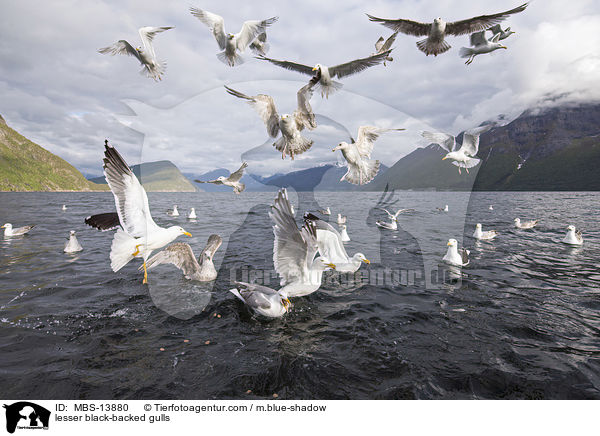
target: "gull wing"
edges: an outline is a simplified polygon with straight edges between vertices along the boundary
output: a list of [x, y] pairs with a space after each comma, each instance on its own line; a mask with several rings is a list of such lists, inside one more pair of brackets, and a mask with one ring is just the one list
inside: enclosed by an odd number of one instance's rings
[[485, 132], [489, 130], [494, 126], [490, 125], [487, 125], [485, 126], [479, 127], [465, 132], [463, 135], [463, 141], [460, 150], [464, 151], [466, 155], [470, 156], [472, 157], [476, 155], [478, 151], [480, 135]]
[[471, 34], [470, 37], [470, 45], [473, 46], [485, 45], [488, 41], [485, 37], [485, 31], [479, 31], [481, 32], [476, 32]]
[[131, 44], [125, 40], [119, 40], [118, 42], [110, 46], [98, 49], [98, 52], [102, 54], [108, 54], [115, 55], [117, 54], [133, 56], [137, 58], [141, 63], [141, 58], [139, 54], [135, 48]]
[[164, 26], [162, 27], [143, 27], [138, 30], [141, 39], [145, 50], [150, 53], [154, 59], [156, 57], [152, 43], [154, 38], [157, 34], [173, 28], [172, 26]]
[[446, 25], [445, 33], [455, 35], [463, 35], [487, 29], [493, 25], [498, 24], [502, 21], [510, 16], [510, 15], [524, 11], [529, 3], [525, 3], [517, 7], [507, 11], [489, 15], [483, 15], [455, 22], [448, 22]]
[[105, 143], [105, 156], [103, 165], [105, 178], [114, 196], [117, 211], [120, 223], [124, 230], [133, 237], [143, 237], [153, 230], [159, 228], [153, 220], [151, 216], [146, 192], [142, 185], [121, 156], [114, 147], [108, 145], [108, 140]]
[[491, 31], [494, 35], [497, 34], [502, 33], [503, 31], [500, 24], [496, 24], [488, 29], [487, 30]]
[[399, 129], [385, 129], [374, 126], [361, 126], [358, 132], [358, 136], [355, 144], [359, 152], [362, 157], [370, 158], [373, 148], [373, 144], [379, 137], [382, 134], [389, 131], [401, 131], [406, 129], [401, 128]]
[[249, 21], [244, 22], [240, 31], [240, 32], [235, 35], [236, 48], [242, 52], [246, 49], [249, 44], [256, 39], [256, 37], [265, 32], [266, 28], [277, 21], [279, 17], [273, 17], [261, 21], [257, 20]]
[[223, 182], [217, 179], [210, 181], [203, 181], [196, 179], [195, 182], [198, 183], [210, 183], [220, 185], [224, 184], [223, 183]]
[[454, 136], [443, 133], [437, 132], [433, 132], [423, 131], [422, 136], [429, 141], [438, 145], [448, 152], [454, 151], [456, 144], [456, 139]]
[[208, 27], [212, 32], [221, 50], [225, 50], [227, 42], [227, 38], [224, 27], [224, 19], [220, 16], [216, 14], [193, 7], [190, 7], [190, 13], [197, 18]]
[[269, 61], [271, 63], [280, 67], [290, 70], [300, 72], [300, 73], [312, 76], [314, 74], [313, 67], [298, 63], [282, 60], [278, 60], [266, 57], [267, 56], [256, 56], [257, 59]]
[[243, 162], [239, 169], [233, 173], [232, 172], [228, 178], [229, 182], [237, 182], [242, 178], [244, 171], [244, 169], [249, 165], [245, 162]]
[[425, 36], [429, 35], [432, 25], [431, 23], [422, 23], [410, 20], [404, 19], [387, 19], [375, 17], [368, 14], [367, 15], [370, 21], [377, 22], [393, 30], [393, 31], [415, 36]]
[[316, 228], [317, 242], [318, 250], [322, 257], [330, 262], [343, 264], [348, 262], [349, 257], [346, 251], [340, 234], [334, 227], [310, 213], [306, 213], [304, 216], [305, 223], [313, 223]]
[[273, 99], [270, 95], [261, 94], [254, 96], [249, 96], [226, 86], [225, 87], [228, 93], [236, 97], [247, 100], [250, 105], [254, 108], [266, 125], [269, 136], [273, 138], [277, 137], [279, 130], [279, 116]]
[[303, 86], [297, 93], [297, 102], [298, 106], [296, 111], [294, 113], [294, 117], [298, 130], [303, 130], [306, 126], [310, 131], [317, 127], [314, 113], [310, 104], [310, 99], [312, 98], [314, 85], [311, 80], [307, 85]]
[[310, 223], [306, 223], [300, 231], [296, 224], [287, 195], [286, 188], [279, 191], [269, 214], [274, 223], [273, 230], [275, 236], [273, 254], [273, 258], [275, 269], [281, 277], [281, 286], [296, 281], [302, 281], [308, 272], [308, 267], [317, 251], [316, 238], [316, 228]]
[[86, 224], [101, 231], [107, 231], [116, 229], [120, 227], [120, 222], [119, 218], [118, 213], [114, 212], [108, 213], [103, 213], [90, 216], [86, 217], [84, 221]]
[[329, 67], [329, 72], [331, 76], [341, 78], [355, 74], [373, 66], [380, 64], [388, 57], [392, 50], [387, 50], [387, 51], [369, 56], [369, 57], [358, 59], [342, 64], [333, 67]]
[[385, 41], [383, 37], [380, 37], [376, 42], [375, 44], [375, 48], [377, 53], [380, 53], [382, 50], [384, 42]]
[[185, 243], [172, 243], [164, 249], [147, 260], [146, 264], [148, 268], [152, 268], [160, 264], [172, 264], [182, 271], [185, 276], [190, 276], [198, 272], [200, 267], [189, 244]]
[[394, 43], [396, 38], [398, 34], [398, 32], [394, 32], [385, 42], [381, 48], [377, 50], [380, 52], [386, 51], [391, 49], [392, 44]]
[[252, 308], [270, 309], [271, 303], [265, 295], [272, 295], [278, 292], [266, 286], [241, 282], [234, 282], [240, 295], [246, 304]]

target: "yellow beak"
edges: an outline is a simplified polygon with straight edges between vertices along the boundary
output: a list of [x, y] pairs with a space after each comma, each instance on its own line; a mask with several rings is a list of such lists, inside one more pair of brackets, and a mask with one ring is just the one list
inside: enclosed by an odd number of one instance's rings
[[441, 159], [444, 160], [445, 160], [449, 157], [446, 156]]
[[315, 71], [318, 69], [315, 67], [311, 69], [313, 70], [311, 71]]
[[336, 269], [336, 265], [332, 263], [327, 263], [326, 266], [335, 270]]
[[367, 264], [370, 264], [371, 263], [370, 260], [366, 259], [363, 259], [363, 262]]
[[188, 232], [184, 232], [183, 234], [190, 237], [192, 236], [192, 234]]
[[453, 244], [449, 242], [448, 241], [447, 246], [451, 246]]

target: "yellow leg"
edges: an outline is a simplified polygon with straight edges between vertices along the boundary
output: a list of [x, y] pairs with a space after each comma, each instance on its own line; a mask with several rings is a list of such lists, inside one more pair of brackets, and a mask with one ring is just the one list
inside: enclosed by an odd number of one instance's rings
[[143, 284], [147, 284], [148, 282], [148, 278], [146, 264], [144, 260], [143, 265], [144, 271], [144, 275]]
[[140, 253], [139, 248], [142, 244], [139, 244], [135, 246], [136, 250], [133, 254], [131, 255], [135, 257], [136, 256]]

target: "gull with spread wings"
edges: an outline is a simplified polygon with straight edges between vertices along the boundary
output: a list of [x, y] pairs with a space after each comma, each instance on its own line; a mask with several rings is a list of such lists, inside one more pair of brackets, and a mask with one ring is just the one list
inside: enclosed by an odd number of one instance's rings
[[266, 47], [266, 28], [277, 21], [279, 17], [272, 17], [265, 20], [250, 20], [244, 22], [240, 31], [236, 34], [226, 33], [224, 26], [224, 18], [218, 15], [195, 7], [190, 7], [190, 13], [197, 18], [211, 30], [218, 44], [219, 48], [224, 51], [217, 54], [218, 59], [231, 67], [242, 64], [244, 60], [239, 53], [243, 53], [249, 45], [254, 44], [251, 48], [258, 53], [263, 53]]
[[134, 258], [143, 257], [144, 278], [143, 283], [147, 283], [147, 275], [146, 262], [152, 252], [165, 246], [181, 235], [192, 236], [178, 225], [164, 228], [157, 225], [151, 216], [146, 191], [125, 161], [114, 147], [105, 142], [104, 173], [106, 181], [114, 196], [120, 227], [115, 234], [112, 242], [110, 256], [112, 271], [117, 272]]
[[127, 40], [120, 40], [116, 43], [110, 46], [99, 49], [98, 52], [102, 54], [108, 54], [115, 55], [119, 54], [133, 56], [142, 64], [143, 68], [140, 73], [157, 81], [162, 80], [162, 76], [165, 72], [166, 68], [166, 62], [158, 60], [153, 45], [153, 39], [159, 33], [174, 28], [167, 25], [167, 27], [143, 27], [138, 30], [144, 48], [140, 47], [134, 48]]
[[356, 185], [362, 185], [371, 182], [378, 172], [380, 165], [379, 161], [370, 159], [373, 148], [373, 144], [379, 137], [382, 134], [389, 131], [400, 131], [406, 129], [387, 129], [374, 126], [361, 126], [358, 131], [358, 137], [356, 141], [353, 141], [349, 144], [345, 142], [340, 142], [332, 151], [341, 150], [342, 154], [348, 165], [348, 169], [346, 173], [340, 180], [340, 182], [345, 180]]
[[360, 72], [370, 67], [380, 64], [388, 58], [392, 50], [390, 49], [383, 52], [372, 55], [368, 57], [354, 60], [345, 63], [330, 67], [318, 63], [314, 67], [294, 62], [269, 58], [265, 56], [257, 56], [258, 59], [269, 61], [273, 64], [286, 69], [296, 71], [313, 77], [310, 81], [320, 86], [321, 96], [326, 98], [335, 91], [340, 89], [344, 85], [333, 80], [334, 76], [340, 79]]
[[234, 193], [239, 194], [245, 189], [245, 184], [240, 182], [244, 172], [244, 169], [249, 165], [245, 162], [243, 162], [240, 168], [236, 171], [230, 174], [228, 177], [220, 176], [216, 179], [211, 181], [207, 181], [195, 180], [196, 183], [210, 183], [220, 185], [224, 185], [232, 187], [234, 191]]
[[[386, 41], [382, 36], [376, 41], [375, 46], [376, 52], [373, 54], [380, 54], [387, 51], [391, 49], [392, 44], [394, 43], [397, 36], [398, 32], [394, 32]], [[392, 62], [393, 58], [388, 55], [383, 62], [383, 65], [386, 66], [386, 62]]]
[[414, 211], [414, 209], [398, 209], [394, 215], [385, 208], [380, 208], [386, 212], [390, 219], [390, 223], [383, 221], [376, 221], [376, 225], [381, 228], [388, 230], [397, 230], [398, 226], [398, 216], [403, 213], [411, 211]]
[[499, 49], [507, 49], [507, 47], [499, 42], [500, 34], [496, 34], [488, 40], [485, 36], [485, 31], [480, 31], [470, 35], [470, 41], [471, 47], [461, 47], [459, 54], [461, 58], [468, 58], [465, 64], [471, 64], [477, 55], [489, 53]]
[[314, 83], [311, 81], [297, 92], [297, 108], [293, 115], [285, 114], [279, 116], [274, 100], [271, 96], [264, 94], [259, 94], [255, 96], [249, 96], [226, 86], [225, 87], [228, 93], [236, 97], [247, 100], [250, 105], [254, 108], [266, 125], [268, 135], [272, 138], [276, 138], [281, 131], [281, 137], [273, 144], [276, 149], [282, 153], [282, 160], [288, 155], [293, 159], [295, 155], [301, 154], [306, 151], [313, 145], [313, 141], [301, 135], [301, 131], [305, 128], [312, 130], [317, 127], [314, 114], [309, 101], [312, 96]]
[[448, 153], [441, 160], [452, 159], [452, 164], [458, 167], [459, 175], [462, 167], [469, 173], [468, 169], [473, 167], [479, 164], [480, 159], [475, 157], [478, 151], [480, 135], [494, 127], [491, 125], [480, 127], [464, 132], [462, 146], [458, 148], [456, 142], [456, 138], [450, 134], [435, 132], [422, 131], [422, 136], [431, 142], [438, 145]]
[[207, 243], [197, 260], [190, 245], [186, 243], [173, 243], [147, 260], [146, 264], [149, 270], [160, 264], [172, 264], [182, 271], [186, 279], [204, 282], [215, 280], [218, 275], [213, 262], [213, 257], [215, 253], [222, 244], [222, 238], [218, 235], [214, 234], [209, 236]]
[[391, 29], [395, 32], [400, 32], [414, 36], [427, 36], [427, 38], [417, 42], [418, 49], [428, 55], [432, 55], [436, 56], [449, 50], [451, 47], [444, 39], [446, 35], [453, 35], [457, 36], [485, 30], [499, 23], [511, 15], [517, 13], [524, 11], [529, 3], [525, 3], [520, 6], [507, 11], [489, 15], [483, 15], [459, 21], [451, 22], [447, 22], [440, 18], [435, 18], [432, 23], [422, 23], [406, 19], [390, 19], [380, 18], [367, 14], [370, 20], [381, 24]]

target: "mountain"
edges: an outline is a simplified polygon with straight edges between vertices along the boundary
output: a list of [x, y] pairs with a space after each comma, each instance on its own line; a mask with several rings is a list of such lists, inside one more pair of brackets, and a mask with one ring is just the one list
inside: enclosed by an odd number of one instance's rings
[[24, 137], [8, 126], [0, 115], [0, 191], [84, 191], [107, 190], [106, 186], [98, 185], [89, 181], [75, 168], [64, 160]]
[[[277, 174], [266, 178], [262, 178], [258, 176], [251, 176], [264, 185], [268, 185], [278, 187], [292, 187], [297, 191], [356, 191], [363, 190], [366, 185], [360, 186], [354, 185], [347, 182], [340, 182], [341, 177], [346, 173], [347, 168], [328, 164], [321, 166], [293, 172], [286, 174]], [[371, 183], [381, 179], [388, 168], [381, 163], [379, 173]]]
[[[233, 188], [223, 185], [207, 184], [209, 183], [201, 184], [195, 183], [194, 180], [205, 180], [203, 181], [213, 180], [221, 176], [227, 177], [231, 173], [227, 169], [221, 168], [198, 175], [191, 173], [184, 173], [184, 176], [188, 178], [199, 191], [212, 192], [231, 192]], [[246, 190], [255, 192], [258, 191], [275, 191], [276, 189], [264, 185], [246, 173], [243, 174], [241, 181], [242, 183], [246, 184]]]
[[[401, 159], [386, 172], [383, 178], [368, 186], [372, 190], [382, 190], [386, 184], [395, 189], [436, 189], [440, 190], [515, 191], [559, 190], [563, 191], [600, 190], [600, 138], [600, 104], [583, 104], [575, 106], [562, 106], [543, 109], [529, 109], [507, 125], [494, 128], [481, 136], [478, 157], [482, 159], [481, 165], [472, 169], [470, 174], [459, 175], [455, 166], [441, 159], [445, 153], [439, 146], [433, 144], [416, 150]], [[457, 142], [462, 142], [462, 134], [457, 137]]]
[[[131, 169], [141, 182], [145, 189], [150, 192], [195, 192], [196, 188], [180, 171], [172, 162], [164, 160], [165, 161], [148, 162], [132, 166]], [[104, 177], [97, 177], [89, 180], [101, 184], [106, 184]]]

